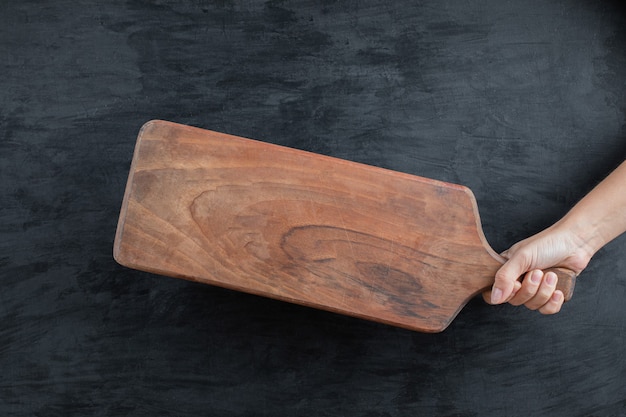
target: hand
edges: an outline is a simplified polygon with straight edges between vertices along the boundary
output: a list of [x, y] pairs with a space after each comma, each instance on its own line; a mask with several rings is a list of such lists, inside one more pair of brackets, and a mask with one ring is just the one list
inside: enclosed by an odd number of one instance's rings
[[[626, 232], [626, 160], [615, 169], [615, 170], [580, 201], [559, 221], [547, 229], [514, 245], [502, 254], [506, 261], [496, 274], [492, 291], [482, 294], [486, 301], [492, 304], [508, 302], [514, 305], [525, 305], [544, 314], [552, 314], [560, 311], [564, 298], [561, 291], [556, 290], [556, 275], [552, 273], [543, 274], [542, 269], [554, 267], [565, 267], [579, 274], [587, 265], [591, 258], [599, 249], [622, 233]], [[525, 274], [523, 281], [519, 283], [518, 278]]]
[[[554, 314], [560, 310], [564, 300], [563, 292], [556, 290], [557, 276], [553, 272], [543, 273], [542, 269], [554, 267], [563, 267], [571, 270], [578, 274], [586, 267], [593, 253], [585, 249], [585, 243], [569, 230], [558, 223], [553, 226], [531, 237], [519, 242], [501, 255], [508, 260], [497, 272], [492, 290], [482, 294], [486, 302], [493, 304], [498, 304], [506, 302], [516, 306], [523, 305], [532, 310], [538, 310], [543, 314]], [[517, 279], [525, 274], [524, 278], [521, 282]]]

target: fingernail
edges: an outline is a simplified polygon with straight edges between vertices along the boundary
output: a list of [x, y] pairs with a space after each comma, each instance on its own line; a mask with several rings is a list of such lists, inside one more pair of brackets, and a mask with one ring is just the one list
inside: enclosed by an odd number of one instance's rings
[[491, 299], [492, 304], [499, 304], [501, 300], [502, 296], [502, 290], [498, 288], [495, 288], [492, 290]]
[[531, 278], [532, 283], [537, 284], [538, 284], [541, 282], [542, 276], [543, 275], [541, 271], [537, 270], [534, 270], [532, 273], [530, 278]]
[[556, 284], [557, 280], [557, 275], [552, 272], [548, 272], [546, 278], [546, 280], [547, 284], [552, 286]]

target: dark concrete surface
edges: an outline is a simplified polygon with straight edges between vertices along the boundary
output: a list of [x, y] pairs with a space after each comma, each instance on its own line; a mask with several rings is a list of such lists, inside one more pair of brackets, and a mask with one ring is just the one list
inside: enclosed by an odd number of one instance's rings
[[430, 336], [189, 282], [129, 270], [117, 265], [112, 258], [112, 242], [136, 135], [142, 123], [157, 117], [470, 186], [476, 195], [487, 239], [498, 252], [555, 221], [626, 156], [626, 17], [617, 3], [567, 0], [389, 1], [53, 1], [0, 1], [0, 416], [626, 416], [626, 240], [623, 236], [600, 251], [580, 278], [574, 298], [558, 316], [544, 317], [525, 309], [471, 302], [446, 332]]

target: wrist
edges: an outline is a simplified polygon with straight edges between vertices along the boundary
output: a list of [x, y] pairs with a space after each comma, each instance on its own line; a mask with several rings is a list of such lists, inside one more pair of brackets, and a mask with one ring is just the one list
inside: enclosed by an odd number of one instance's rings
[[561, 233], [565, 233], [570, 244], [574, 252], [573, 254], [583, 258], [587, 262], [594, 256], [596, 252], [606, 244], [601, 232], [595, 224], [587, 219], [579, 219], [574, 215], [569, 214], [554, 225]]

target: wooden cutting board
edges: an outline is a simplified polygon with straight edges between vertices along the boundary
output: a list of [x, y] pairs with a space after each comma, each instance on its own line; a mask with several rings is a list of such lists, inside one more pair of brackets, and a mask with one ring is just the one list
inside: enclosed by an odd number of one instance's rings
[[[114, 257], [122, 265], [150, 272], [219, 286], [425, 332], [437, 332], [445, 329], [469, 299], [493, 285], [495, 273], [504, 260], [490, 248], [482, 232], [475, 197], [466, 187], [164, 121], [151, 121], [143, 126], [138, 137], [119, 220], [114, 246]], [[558, 269], [559, 287], [569, 300], [573, 290], [575, 277], [572, 271]]]

